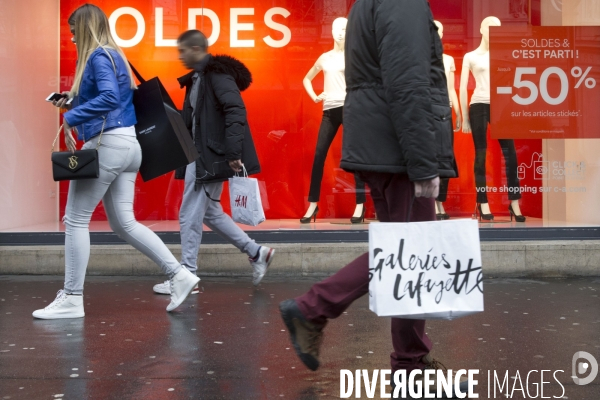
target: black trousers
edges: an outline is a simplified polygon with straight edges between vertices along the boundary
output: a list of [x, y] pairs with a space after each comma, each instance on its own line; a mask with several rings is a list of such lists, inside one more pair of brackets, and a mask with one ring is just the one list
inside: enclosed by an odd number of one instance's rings
[[441, 177], [440, 182], [439, 194], [435, 201], [441, 202], [445, 202], [447, 199], [448, 190], [449, 186], [449, 178], [442, 178]]
[[[312, 170], [310, 188], [308, 202], [318, 202], [320, 198], [320, 192], [325, 162], [330, 147], [340, 127], [343, 123], [343, 107], [337, 107], [332, 109], [324, 110], [319, 132]], [[366, 202], [365, 184], [356, 174], [354, 174], [356, 189], [356, 204], [362, 204]]]
[[[478, 203], [487, 203], [486, 164], [487, 142], [487, 130], [490, 120], [490, 105], [483, 103], [473, 103], [469, 109], [469, 115], [475, 149], [475, 160], [474, 169]], [[515, 151], [514, 139], [498, 139], [499, 143], [501, 147], [505, 162], [507, 185], [509, 189], [508, 196], [508, 200], [517, 200], [521, 198], [520, 189], [520, 182], [518, 178], [516, 149]]]

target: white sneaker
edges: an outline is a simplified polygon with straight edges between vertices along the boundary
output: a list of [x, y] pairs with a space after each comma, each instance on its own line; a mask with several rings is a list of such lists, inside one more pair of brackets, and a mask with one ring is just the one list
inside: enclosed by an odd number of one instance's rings
[[177, 308], [187, 297], [189, 295], [200, 280], [200, 279], [184, 267], [182, 267], [178, 273], [170, 280], [171, 297], [171, 301], [166, 310], [169, 312]]
[[[166, 280], [165, 282], [154, 285], [153, 289], [154, 293], [168, 295], [172, 294], [171, 293], [170, 281]], [[193, 289], [191, 293], [192, 294], [199, 294], [199, 287], [197, 284]]]
[[261, 281], [266, 273], [268, 268], [272, 261], [276, 250], [265, 246], [261, 246], [259, 250], [259, 258], [255, 261], [249, 257], [249, 260], [253, 268], [253, 284], [258, 285]]
[[57, 292], [57, 297], [53, 302], [43, 309], [36, 310], [32, 314], [33, 318], [44, 319], [57, 319], [80, 318], [84, 317], [85, 315], [83, 303], [83, 295], [68, 295], [62, 289]]

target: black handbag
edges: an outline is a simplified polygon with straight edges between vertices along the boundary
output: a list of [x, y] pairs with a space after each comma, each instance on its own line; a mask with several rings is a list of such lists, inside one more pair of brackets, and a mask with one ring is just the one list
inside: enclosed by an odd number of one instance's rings
[[52, 150], [51, 157], [54, 181], [94, 179], [99, 177], [99, 166], [98, 149], [100, 145], [102, 135], [106, 121], [106, 117], [104, 120], [97, 145], [95, 149], [77, 150], [75, 152], [67, 151], [54, 151], [55, 146], [63, 126], [61, 125], [52, 146]]

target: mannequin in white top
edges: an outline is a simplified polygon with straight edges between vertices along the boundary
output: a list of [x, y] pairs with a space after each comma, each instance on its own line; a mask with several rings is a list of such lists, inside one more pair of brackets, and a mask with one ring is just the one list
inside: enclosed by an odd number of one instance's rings
[[[334, 42], [334, 48], [320, 56], [313, 67], [309, 71], [303, 80], [304, 89], [315, 103], [323, 102], [323, 116], [319, 131], [315, 155], [312, 169], [309, 199], [310, 204], [305, 215], [300, 222], [308, 224], [311, 220], [316, 221], [318, 210], [318, 204], [325, 160], [330, 146], [339, 128], [343, 122], [343, 108], [346, 92], [344, 50], [345, 34], [347, 18], [338, 18], [333, 22], [332, 31]], [[352, 224], [364, 222], [365, 185], [355, 174], [356, 192], [356, 206], [354, 214], [351, 220]], [[324, 92], [317, 96], [311, 82], [321, 70], [324, 74]]]
[[[458, 97], [455, 87], [455, 72], [456, 70], [454, 58], [448, 54], [443, 54], [443, 62], [448, 85], [448, 90], [450, 102], [450, 105], [453, 109], [456, 116], [455, 128], [455, 132], [461, 129], [461, 121], [462, 121]], [[444, 208], [443, 204], [446, 200], [448, 191], [449, 179], [446, 178], [441, 180], [440, 185], [440, 193], [436, 201], [436, 214], [438, 220], [443, 220], [450, 219]], [[443, 38], [443, 24], [436, 20], [434, 22], [438, 28], [438, 33], [441, 39]]]
[[[477, 194], [477, 204], [476, 211], [483, 220], [490, 221], [494, 218], [491, 212], [487, 198], [486, 169], [487, 131], [490, 119], [490, 77], [489, 46], [489, 26], [501, 26], [500, 19], [492, 16], [486, 18], [482, 21], [480, 31], [482, 35], [481, 45], [475, 50], [466, 54], [463, 60], [460, 85], [460, 98], [462, 113], [462, 129], [464, 133], [472, 133], [475, 149], [475, 179]], [[507, 185], [509, 189], [508, 197], [511, 202], [509, 208], [511, 219], [515, 217], [518, 222], [524, 222], [525, 218], [522, 214], [519, 206], [520, 192], [520, 184], [517, 174], [517, 158], [513, 139], [498, 139], [501, 147], [505, 161], [507, 181]], [[467, 91], [470, 71], [476, 80], [476, 87], [469, 103]]]

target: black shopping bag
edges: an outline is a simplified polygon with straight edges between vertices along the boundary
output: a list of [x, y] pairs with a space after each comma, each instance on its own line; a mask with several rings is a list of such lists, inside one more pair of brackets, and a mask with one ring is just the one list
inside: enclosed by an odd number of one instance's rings
[[141, 84], [134, 92], [133, 101], [137, 119], [137, 123], [135, 127], [138, 140], [142, 150], [142, 161], [140, 172], [145, 182], [193, 162], [198, 158], [198, 154], [190, 134], [179, 112], [158, 77], [145, 81], [136, 69], [130, 64], [133, 72]]

